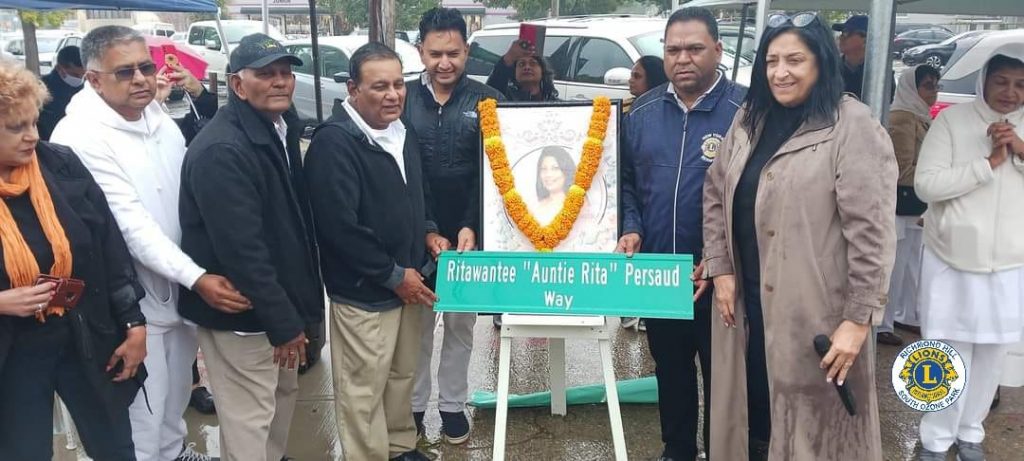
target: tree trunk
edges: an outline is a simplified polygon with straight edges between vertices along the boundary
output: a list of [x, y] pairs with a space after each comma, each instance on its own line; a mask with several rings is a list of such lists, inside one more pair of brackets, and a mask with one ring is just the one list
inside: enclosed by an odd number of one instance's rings
[[26, 68], [38, 76], [40, 74], [39, 57], [36, 35], [36, 26], [31, 20], [26, 21], [23, 14], [19, 13], [19, 17], [22, 23], [23, 35], [23, 48]]
[[396, 17], [395, 0], [369, 0], [369, 35], [370, 41], [382, 42], [390, 48], [394, 49], [395, 45], [395, 29]]

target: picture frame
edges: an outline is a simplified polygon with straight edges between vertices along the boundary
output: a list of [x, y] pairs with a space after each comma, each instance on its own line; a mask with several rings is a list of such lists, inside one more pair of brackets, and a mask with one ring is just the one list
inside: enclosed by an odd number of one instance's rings
[[[522, 197], [528, 210], [542, 227], [561, 210], [565, 194], [573, 183], [575, 168], [579, 165], [593, 110], [592, 101], [568, 101], [564, 102], [498, 102], [497, 112], [501, 135], [516, 188]], [[621, 191], [619, 128], [621, 117], [621, 101], [613, 100], [611, 106], [600, 165], [585, 198], [584, 205], [568, 236], [551, 251], [560, 252], [610, 253], [614, 251], [621, 231], [620, 207]], [[538, 251], [509, 216], [492, 176], [490, 161], [485, 153], [481, 161], [480, 241], [482, 251]]]

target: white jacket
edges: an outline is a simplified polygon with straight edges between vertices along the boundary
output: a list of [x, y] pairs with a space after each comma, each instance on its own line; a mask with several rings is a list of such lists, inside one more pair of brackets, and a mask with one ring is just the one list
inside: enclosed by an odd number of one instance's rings
[[150, 326], [171, 327], [183, 323], [177, 311], [178, 284], [191, 288], [205, 271], [180, 249], [181, 231], [178, 210], [181, 168], [186, 149], [184, 139], [177, 124], [154, 101], [145, 110], [143, 127], [128, 122], [103, 101], [89, 84], [72, 98], [67, 108], [67, 115], [57, 126], [51, 138], [52, 142], [71, 147], [90, 171], [103, 191], [130, 251], [141, 283], [147, 293], [140, 306]]
[[[1024, 139], [1024, 107], [1005, 115], [990, 109], [983, 96], [985, 64], [979, 75], [978, 98], [973, 102], [956, 105], [943, 111], [931, 126], [922, 144], [915, 177], [915, 191], [922, 200], [930, 204], [925, 216], [925, 244], [941, 259], [953, 268], [967, 272], [986, 273], [1006, 270], [1024, 266], [1024, 163], [1015, 155], [993, 171], [987, 160], [992, 150], [991, 138], [985, 133], [992, 123], [1005, 120], [1015, 125], [1017, 134]], [[1024, 44], [1009, 44], [996, 49], [992, 55], [1001, 54], [1024, 60]]]

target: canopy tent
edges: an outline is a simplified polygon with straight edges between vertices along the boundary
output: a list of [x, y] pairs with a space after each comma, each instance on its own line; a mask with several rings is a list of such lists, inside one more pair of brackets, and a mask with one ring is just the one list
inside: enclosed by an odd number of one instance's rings
[[844, 11], [869, 11], [869, 16], [886, 20], [874, 20], [869, 23], [867, 56], [865, 62], [863, 99], [871, 108], [873, 115], [884, 123], [888, 114], [890, 87], [894, 83], [890, 78], [892, 65], [890, 52], [896, 13], [964, 14], [1006, 16], [1024, 15], [1024, 3], [1020, 0], [989, 0], [972, 2], [960, 0], [733, 0], [691, 0], [683, 5], [689, 7], [728, 8], [757, 4], [758, 10], [756, 36], [759, 40], [769, 8], [778, 10], [799, 11], [837, 10]]
[[[896, 10], [901, 13], [959, 14], [980, 15], [1007, 16], [1024, 15], [1024, 3], [1020, 0], [992, 0], [976, 1], [952, 0], [895, 0]], [[830, 10], [853, 11], [870, 11], [872, 0], [775, 0], [770, 3], [772, 9], [794, 11], [810, 10], [808, 11]], [[758, 0], [693, 0], [683, 4], [683, 6], [723, 7], [740, 6], [744, 4], [757, 4]]]
[[219, 10], [215, 0], [0, 0], [0, 8], [32, 10], [90, 9], [88, 10], [126, 10], [172, 12], [202, 12], [215, 13]]

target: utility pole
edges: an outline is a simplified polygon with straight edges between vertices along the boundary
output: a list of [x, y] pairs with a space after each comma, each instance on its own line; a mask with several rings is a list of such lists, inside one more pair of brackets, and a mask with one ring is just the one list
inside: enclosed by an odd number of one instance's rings
[[394, 50], [395, 44], [395, 28], [396, 18], [395, 0], [371, 0], [368, 2], [369, 10], [369, 40], [383, 43]]

